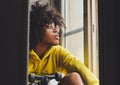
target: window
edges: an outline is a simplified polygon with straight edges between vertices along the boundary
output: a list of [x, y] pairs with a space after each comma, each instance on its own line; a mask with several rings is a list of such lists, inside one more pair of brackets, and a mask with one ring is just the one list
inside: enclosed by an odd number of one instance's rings
[[83, 30], [83, 0], [62, 0], [62, 7], [61, 5], [62, 9], [61, 7], [62, 11], [61, 12], [65, 20], [66, 25], [66, 29], [64, 31], [64, 38], [63, 43], [62, 45], [70, 51], [83, 62], [84, 62], [84, 54], [83, 50], [84, 52], [83, 47], [84, 46], [83, 43], [84, 45], [83, 40], [83, 33], [84, 35]]
[[61, 0], [61, 12], [65, 20], [66, 25], [67, 29], [64, 30], [64, 38], [62, 44], [65, 48], [66, 48], [82, 61], [98, 78], [99, 76], [99, 70], [98, 49], [98, 26], [97, 11], [98, 13], [97, 6], [97, 0]]

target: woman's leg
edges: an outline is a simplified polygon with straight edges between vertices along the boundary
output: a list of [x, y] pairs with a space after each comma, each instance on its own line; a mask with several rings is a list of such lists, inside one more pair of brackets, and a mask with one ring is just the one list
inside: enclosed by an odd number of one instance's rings
[[58, 85], [84, 85], [83, 81], [81, 77], [78, 73], [74, 72], [67, 74], [60, 82]]

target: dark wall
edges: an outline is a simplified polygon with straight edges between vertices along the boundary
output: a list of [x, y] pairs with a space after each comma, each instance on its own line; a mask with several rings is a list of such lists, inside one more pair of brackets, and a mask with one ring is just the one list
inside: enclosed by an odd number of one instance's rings
[[26, 85], [26, 72], [27, 66], [26, 68], [27, 62], [26, 62], [27, 60], [27, 13], [28, 1], [26, 0], [3, 0], [1, 1], [0, 2], [0, 85]]
[[120, 31], [118, 30], [120, 29], [119, 18], [120, 15], [118, 13], [119, 8], [118, 7], [119, 4], [117, 4], [116, 0], [98, 0], [98, 4], [99, 6], [98, 11], [99, 11], [98, 15], [99, 19], [99, 47], [100, 59], [99, 57], [100, 63], [100, 85], [120, 85], [119, 76], [120, 78], [119, 74], [120, 70], [119, 71], [120, 65], [119, 67], [120, 62], [119, 59], [120, 55], [119, 46], [120, 43], [119, 42]]

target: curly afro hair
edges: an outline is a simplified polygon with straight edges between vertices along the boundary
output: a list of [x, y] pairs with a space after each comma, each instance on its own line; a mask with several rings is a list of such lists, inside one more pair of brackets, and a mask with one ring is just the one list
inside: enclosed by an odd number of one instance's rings
[[[44, 27], [47, 23], [48, 24], [54, 23], [55, 25], [56, 27], [56, 25], [60, 26], [60, 27], [64, 25], [64, 20], [60, 13], [58, 12], [56, 8], [53, 7], [48, 4], [44, 5], [40, 4], [38, 0], [34, 5], [31, 5], [30, 18], [30, 49], [33, 49], [42, 38], [44, 34], [45, 30]], [[59, 31], [62, 32], [58, 34], [60, 34], [61, 37], [61, 34], [63, 32]]]

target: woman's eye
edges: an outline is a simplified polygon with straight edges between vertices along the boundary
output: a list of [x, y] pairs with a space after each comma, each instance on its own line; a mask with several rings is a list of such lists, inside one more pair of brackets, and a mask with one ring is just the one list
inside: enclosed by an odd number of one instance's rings
[[53, 27], [51, 26], [47, 27], [50, 29], [53, 29]]

